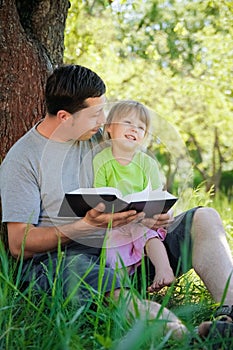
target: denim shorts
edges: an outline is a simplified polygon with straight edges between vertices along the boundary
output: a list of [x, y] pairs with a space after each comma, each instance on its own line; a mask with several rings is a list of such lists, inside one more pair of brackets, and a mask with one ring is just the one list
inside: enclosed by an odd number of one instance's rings
[[101, 250], [102, 249], [84, 246], [76, 243], [70, 245], [60, 252], [52, 252], [44, 254], [39, 254], [25, 262], [22, 271], [22, 283], [24, 287], [28, 287], [29, 283], [33, 284], [33, 288], [38, 291], [50, 294], [54, 286], [54, 281], [56, 280], [57, 287], [61, 290], [64, 298], [72, 296], [72, 300], [82, 304], [94, 299], [94, 295], [100, 294], [103, 295], [112, 290], [115, 289], [121, 288], [122, 282], [116, 271], [109, 267], [104, 266], [103, 262], [101, 262]]

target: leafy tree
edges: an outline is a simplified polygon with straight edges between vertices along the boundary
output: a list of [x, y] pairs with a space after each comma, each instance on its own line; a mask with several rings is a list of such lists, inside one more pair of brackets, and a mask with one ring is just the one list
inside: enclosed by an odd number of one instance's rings
[[[233, 53], [232, 28], [231, 24], [233, 11], [232, 2], [212, 0], [154, 1], [146, 2], [141, 0], [133, 1], [128, 0], [119, 2], [89, 1], [78, 2], [73, 0], [67, 23], [65, 39], [66, 46], [65, 60], [69, 62], [78, 62], [94, 69], [105, 79], [108, 87], [108, 96], [110, 100], [129, 98], [138, 99], [151, 108], [159, 117], [174, 125], [174, 130], [169, 129], [171, 133], [181, 135], [192, 158], [195, 172], [202, 181], [206, 181], [207, 190], [214, 184], [218, 189], [222, 172], [233, 168], [232, 153], [232, 101], [233, 95], [231, 77], [232, 69], [231, 65]], [[153, 152], [159, 149], [162, 154], [161, 160], [167, 173], [170, 177], [169, 183], [174, 180], [178, 160], [183, 159], [184, 151], [178, 152], [181, 145], [179, 137], [173, 143], [177, 143], [176, 147], [166, 146], [172, 136], [163, 135], [165, 145], [154, 138], [151, 145]], [[158, 119], [154, 118], [154, 135], [158, 130]]]

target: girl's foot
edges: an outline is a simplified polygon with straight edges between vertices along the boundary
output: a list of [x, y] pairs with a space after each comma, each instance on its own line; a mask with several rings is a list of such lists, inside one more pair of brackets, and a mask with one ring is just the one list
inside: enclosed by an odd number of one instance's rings
[[160, 273], [158, 270], [155, 276], [154, 280], [151, 286], [148, 287], [148, 291], [151, 292], [159, 291], [161, 289], [166, 286], [170, 286], [176, 280], [173, 272], [172, 269], [169, 269]]

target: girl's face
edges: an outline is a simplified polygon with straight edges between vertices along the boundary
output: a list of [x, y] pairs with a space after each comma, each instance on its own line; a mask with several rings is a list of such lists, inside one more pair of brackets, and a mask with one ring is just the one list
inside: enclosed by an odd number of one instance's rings
[[141, 144], [144, 139], [146, 131], [146, 124], [142, 121], [133, 113], [130, 114], [122, 117], [118, 117], [117, 120], [111, 122], [111, 124], [106, 127], [107, 132], [109, 133], [112, 140], [119, 141], [119, 143], [124, 143], [124, 145], [128, 145], [130, 148], [135, 147], [135, 148], [140, 144]]

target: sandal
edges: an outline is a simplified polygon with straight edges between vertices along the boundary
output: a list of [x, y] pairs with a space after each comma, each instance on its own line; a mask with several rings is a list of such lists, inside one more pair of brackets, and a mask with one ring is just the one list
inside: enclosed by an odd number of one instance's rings
[[212, 346], [211, 348], [212, 350], [223, 349], [231, 349], [233, 345], [233, 306], [223, 305], [218, 308], [215, 313], [216, 320], [203, 322], [198, 326], [198, 332], [199, 336], [203, 339], [208, 339], [208, 340]]
[[222, 321], [226, 321], [225, 317], [226, 318], [228, 319], [230, 318], [233, 323], [233, 305], [231, 306], [225, 305], [223, 305], [219, 307], [218, 308], [215, 313], [215, 317]]

